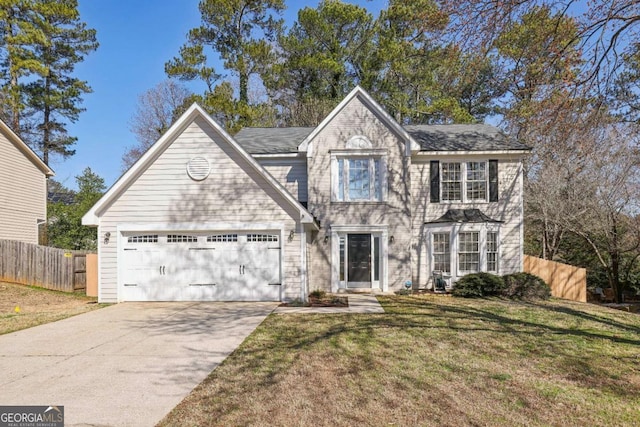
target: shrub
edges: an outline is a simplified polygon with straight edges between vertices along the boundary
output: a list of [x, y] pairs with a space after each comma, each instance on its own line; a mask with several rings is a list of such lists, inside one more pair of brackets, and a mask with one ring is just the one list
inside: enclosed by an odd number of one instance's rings
[[516, 299], [549, 299], [551, 295], [550, 287], [540, 277], [527, 273], [516, 273], [503, 276], [504, 286], [501, 295], [507, 298]]
[[326, 291], [319, 289], [310, 292], [309, 297], [319, 299], [323, 299], [326, 295]]
[[475, 273], [464, 276], [457, 281], [452, 291], [452, 295], [459, 297], [474, 298], [498, 295], [504, 286], [503, 279], [499, 276], [488, 273]]

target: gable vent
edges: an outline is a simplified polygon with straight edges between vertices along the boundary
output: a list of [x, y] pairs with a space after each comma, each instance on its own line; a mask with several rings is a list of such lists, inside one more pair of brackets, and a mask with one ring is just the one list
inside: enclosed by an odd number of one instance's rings
[[201, 157], [195, 157], [190, 160], [187, 165], [187, 172], [190, 178], [194, 180], [199, 181], [203, 180], [208, 177], [210, 171], [210, 167], [209, 163], [205, 158]]

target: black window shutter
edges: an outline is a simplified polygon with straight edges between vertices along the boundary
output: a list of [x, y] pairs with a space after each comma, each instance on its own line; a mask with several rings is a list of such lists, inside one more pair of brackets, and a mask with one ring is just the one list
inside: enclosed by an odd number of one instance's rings
[[498, 200], [499, 189], [498, 188], [498, 160], [489, 160], [489, 202], [497, 202]]
[[439, 165], [439, 161], [430, 161], [430, 202], [434, 203], [438, 203], [440, 200], [440, 182]]

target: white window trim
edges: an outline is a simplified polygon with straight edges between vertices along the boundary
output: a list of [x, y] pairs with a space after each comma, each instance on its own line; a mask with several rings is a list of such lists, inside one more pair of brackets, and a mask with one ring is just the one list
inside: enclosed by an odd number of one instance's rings
[[443, 274], [449, 275], [453, 272], [451, 262], [452, 256], [451, 239], [452, 237], [450, 231], [439, 231], [435, 230], [431, 232], [429, 240], [429, 247], [431, 250], [431, 257], [430, 255], [431, 263], [431, 270], [435, 272], [435, 263], [434, 240], [434, 235], [436, 234], [447, 235], [449, 239], [448, 238], [449, 254], [449, 271], [441, 270]]
[[[331, 150], [331, 201], [342, 203], [382, 203], [387, 201], [388, 197], [388, 175], [387, 170], [388, 160], [388, 155], [387, 150], [373, 150], [362, 149], [358, 150]], [[380, 169], [377, 174], [380, 180], [381, 201], [374, 198], [366, 199], [349, 200], [348, 187], [348, 162], [343, 163], [347, 166], [342, 172], [347, 176], [343, 177], [344, 193], [344, 200], [339, 199], [340, 190], [339, 187], [339, 170], [338, 159], [343, 159], [348, 160], [355, 158], [374, 160], [380, 159]], [[376, 174], [370, 174], [371, 180], [371, 192], [375, 196], [375, 184]], [[369, 161], [370, 172], [374, 169], [373, 161]]]
[[[487, 258], [486, 264], [487, 268], [486, 272], [492, 273], [499, 274], [500, 268], [500, 235], [498, 231], [491, 229], [487, 229], [485, 234], [486, 238], [485, 251], [485, 255]], [[496, 268], [493, 272], [488, 269], [488, 233], [496, 233]]]
[[[456, 269], [458, 274], [461, 275], [471, 274], [479, 272], [486, 271], [486, 267], [483, 271], [483, 257], [485, 262], [485, 268], [486, 266], [486, 230], [484, 234], [481, 230], [471, 229], [460, 229], [457, 234], [456, 251], [457, 263]], [[478, 233], [478, 270], [464, 270], [460, 268], [460, 261], [459, 256], [461, 252], [459, 247], [460, 241], [460, 237], [459, 239], [461, 233]], [[475, 252], [463, 252], [466, 253], [477, 253]]]
[[[444, 159], [439, 162], [439, 174], [440, 178], [439, 187], [439, 195], [440, 203], [466, 203], [470, 204], [475, 203], [489, 203], [489, 160], [487, 159], [462, 160], [456, 159]], [[467, 169], [468, 163], [485, 163], [485, 199], [473, 199], [469, 200], [467, 197]], [[456, 163], [460, 164], [461, 182], [461, 200], [445, 200], [443, 197], [443, 164], [448, 164], [451, 163]]]
[[463, 271], [459, 270], [458, 243], [458, 236], [460, 232], [479, 232], [479, 247], [480, 251], [479, 268], [479, 272], [487, 272], [487, 261], [486, 252], [487, 232], [493, 232], [497, 233], [497, 270], [491, 274], [501, 275], [501, 259], [502, 249], [500, 224], [494, 223], [464, 223], [460, 224], [447, 224], [429, 225], [426, 235], [428, 252], [429, 268], [428, 275], [431, 276], [434, 264], [433, 243], [433, 233], [450, 233], [450, 251], [451, 249], [450, 263], [451, 273], [446, 276], [451, 276], [453, 283], [461, 277], [475, 272]]

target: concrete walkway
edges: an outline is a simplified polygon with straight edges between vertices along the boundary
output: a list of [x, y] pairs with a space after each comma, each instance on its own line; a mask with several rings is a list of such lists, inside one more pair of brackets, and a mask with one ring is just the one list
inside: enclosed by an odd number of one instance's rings
[[294, 313], [298, 314], [303, 313], [309, 314], [350, 313], [384, 313], [384, 310], [374, 295], [364, 294], [343, 294], [348, 297], [349, 307], [278, 307], [274, 312], [278, 314], [287, 314]]
[[154, 426], [172, 409], [243, 341], [276, 307], [277, 303], [123, 303], [60, 321], [0, 336], [0, 405], [64, 405], [65, 426]]

